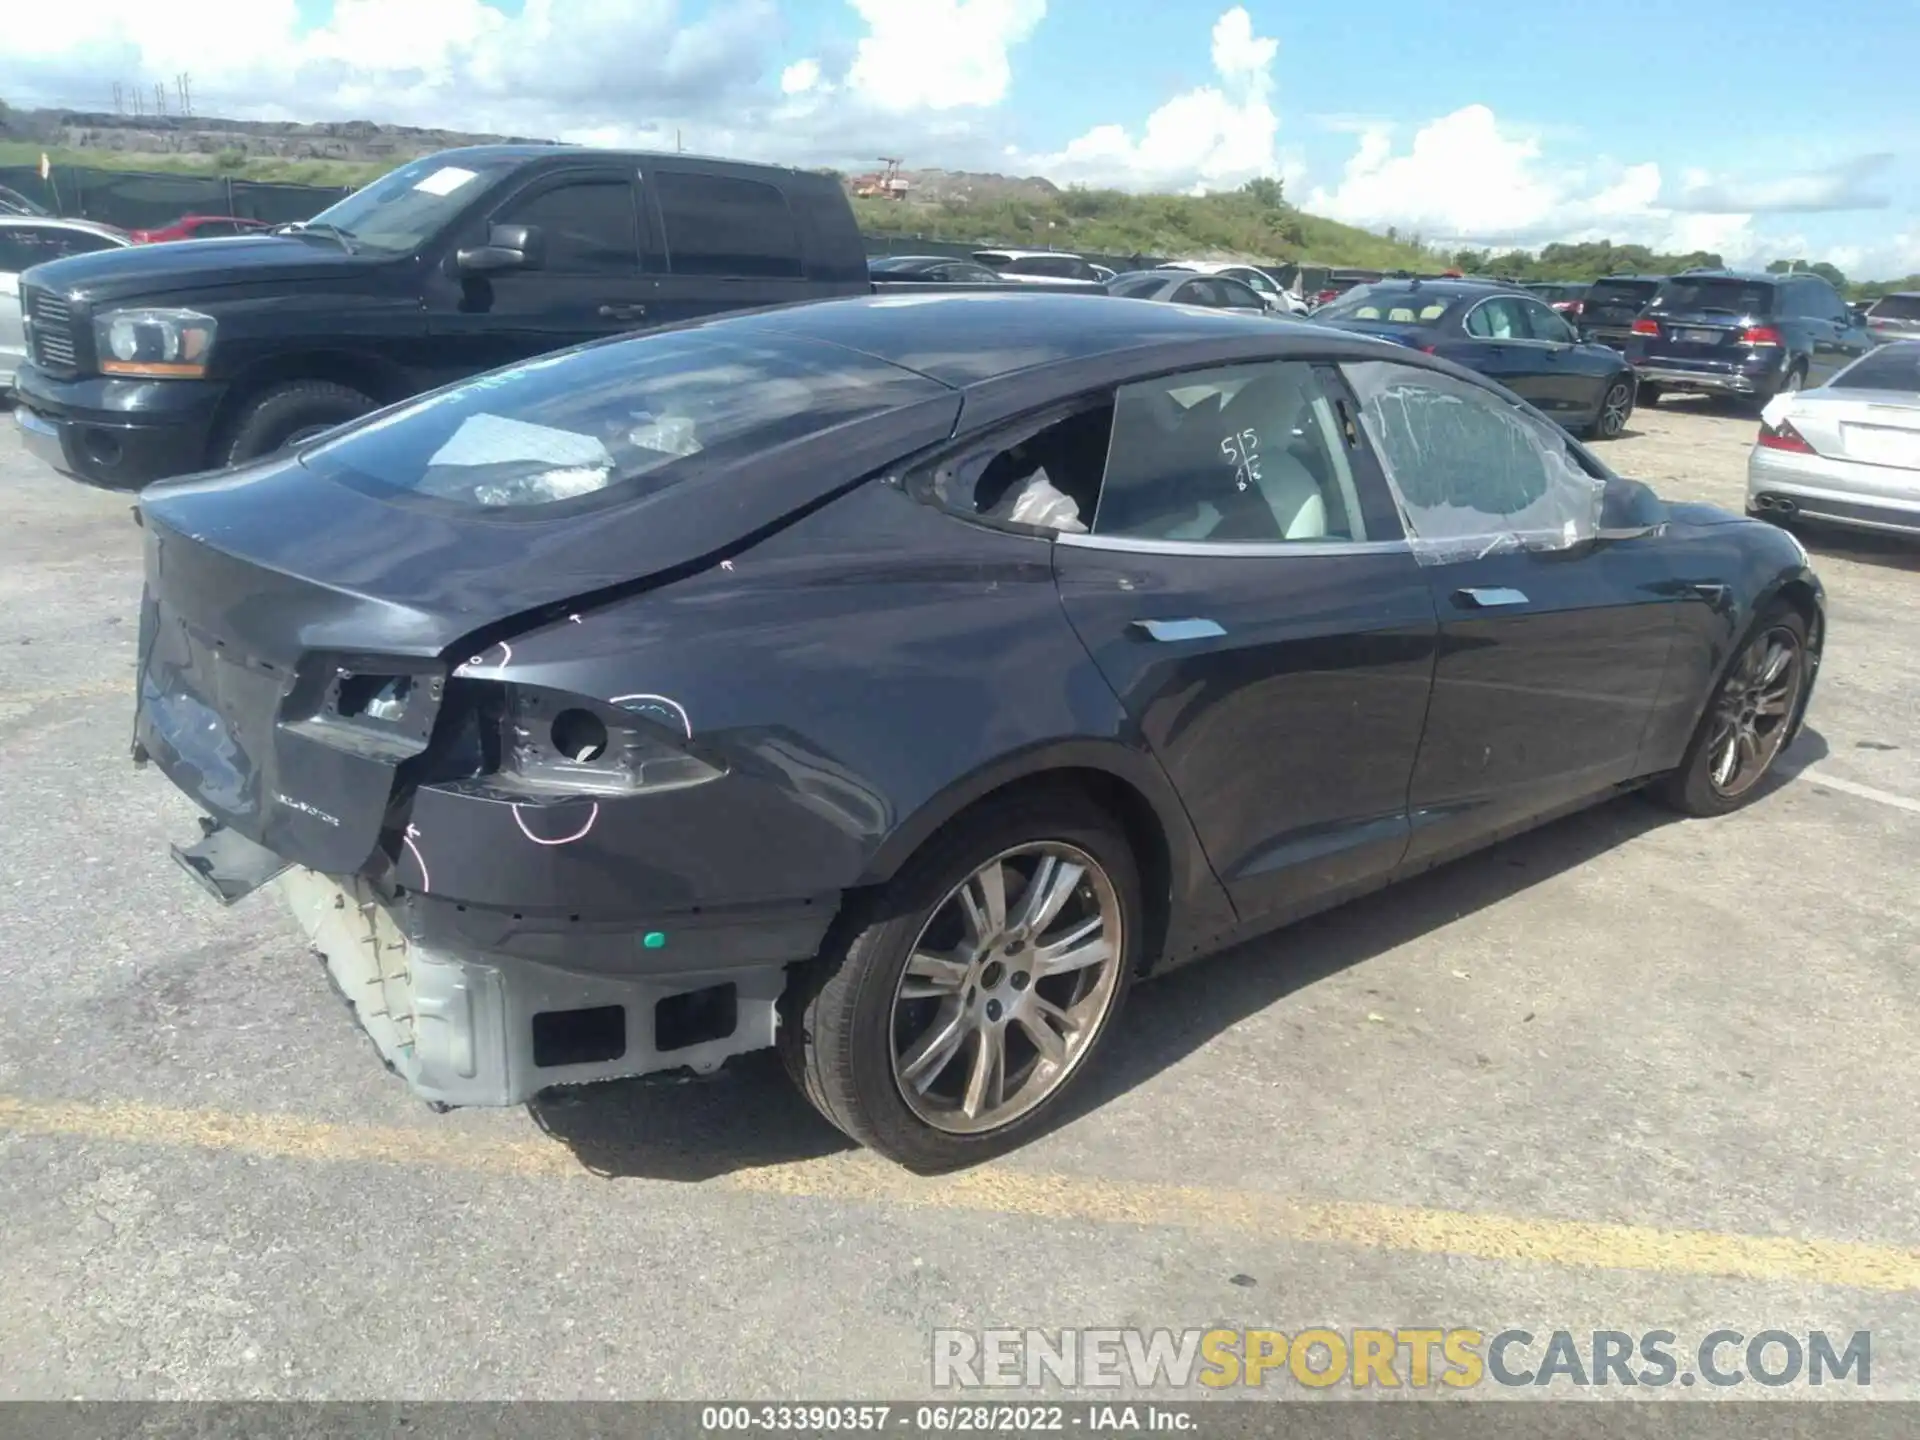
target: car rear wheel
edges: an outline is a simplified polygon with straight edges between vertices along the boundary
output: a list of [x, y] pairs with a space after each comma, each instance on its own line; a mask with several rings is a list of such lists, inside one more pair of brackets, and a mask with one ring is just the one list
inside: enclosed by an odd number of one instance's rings
[[1122, 832], [1102, 809], [1074, 791], [1049, 789], [989, 803], [943, 831], [853, 915], [843, 917], [819, 959], [799, 977], [783, 1004], [778, 1045], [792, 1077], [822, 1114], [850, 1137], [909, 1168], [932, 1173], [978, 1162], [1013, 1148], [1044, 1125], [1096, 1051], [1122, 1008], [1138, 958], [1141, 906], [1135, 861]]
[[1598, 413], [1590, 431], [1592, 437], [1598, 439], [1616, 439], [1623, 433], [1634, 406], [1634, 393], [1632, 381], [1625, 376], [1617, 376], [1610, 382], [1602, 398]]
[[1680, 767], [1656, 791], [1659, 799], [1684, 813], [1697, 816], [1723, 815], [1749, 802], [1783, 750], [1792, 731], [1809, 675], [1808, 628], [1804, 616], [1782, 601], [1764, 610], [1714, 693]]
[[215, 458], [217, 465], [236, 465], [290, 448], [377, 408], [374, 399], [343, 385], [324, 381], [295, 381], [272, 386], [248, 402], [226, 431]]

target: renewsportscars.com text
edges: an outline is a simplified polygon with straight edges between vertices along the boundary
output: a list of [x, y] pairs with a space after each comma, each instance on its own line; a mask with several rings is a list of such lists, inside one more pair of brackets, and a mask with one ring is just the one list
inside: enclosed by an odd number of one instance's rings
[[1281, 1385], [1321, 1389], [1344, 1385], [1359, 1389], [1465, 1389], [1479, 1387], [1780, 1387], [1871, 1384], [1871, 1333], [1716, 1330], [1690, 1341], [1667, 1329], [1642, 1332], [1399, 1327], [1282, 1331], [1262, 1329], [935, 1330], [933, 1337], [932, 1384], [942, 1390], [1013, 1388], [1252, 1389]]

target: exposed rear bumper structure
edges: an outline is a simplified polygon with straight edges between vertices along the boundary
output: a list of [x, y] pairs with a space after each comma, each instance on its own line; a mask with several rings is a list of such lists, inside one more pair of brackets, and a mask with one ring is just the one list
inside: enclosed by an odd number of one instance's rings
[[1733, 369], [1689, 369], [1657, 364], [1637, 364], [1635, 368], [1640, 382], [1678, 390], [1697, 390], [1702, 392], [1750, 396], [1763, 393], [1765, 376]]
[[785, 961], [763, 961], [702, 972], [585, 974], [515, 957], [441, 948], [416, 937], [401, 915], [362, 876], [340, 879], [294, 868], [278, 882], [334, 983], [387, 1066], [423, 1098], [442, 1106], [509, 1106], [526, 1102], [543, 1089], [684, 1068], [707, 1073], [731, 1057], [773, 1044], [777, 1003], [787, 979]]

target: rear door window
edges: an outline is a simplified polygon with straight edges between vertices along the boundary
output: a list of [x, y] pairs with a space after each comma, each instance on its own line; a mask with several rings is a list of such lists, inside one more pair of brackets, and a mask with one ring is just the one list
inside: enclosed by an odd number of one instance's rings
[[796, 226], [783, 192], [771, 184], [733, 177], [667, 169], [653, 172], [652, 182], [661, 213], [671, 272], [676, 274], [753, 278], [800, 278], [804, 275], [803, 252]]
[[1500, 296], [1483, 301], [1472, 310], [1465, 322], [1466, 333], [1477, 338], [1495, 340], [1533, 339], [1526, 316], [1525, 302], [1516, 297]]
[[1867, 389], [1910, 393], [1920, 397], [1920, 341], [1887, 345], [1872, 351], [1827, 382], [1830, 389]]
[[1677, 313], [1715, 314], [1734, 318], [1773, 315], [1780, 287], [1770, 283], [1725, 277], [1677, 278], [1665, 282], [1651, 305], [1657, 311]]
[[732, 339], [693, 331], [663, 333], [561, 355], [470, 380], [372, 418], [302, 453], [304, 465], [345, 484], [507, 515], [574, 502], [648, 494], [723, 471], [754, 454], [950, 391], [928, 379], [842, 347], [785, 337], [779, 340]]

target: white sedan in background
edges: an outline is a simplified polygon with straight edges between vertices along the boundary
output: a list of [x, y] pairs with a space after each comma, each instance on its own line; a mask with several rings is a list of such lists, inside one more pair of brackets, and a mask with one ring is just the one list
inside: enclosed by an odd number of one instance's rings
[[1179, 271], [1232, 279], [1254, 290], [1269, 310], [1293, 314], [1305, 314], [1308, 308], [1304, 301], [1288, 292], [1271, 276], [1256, 266], [1231, 262], [1216, 262], [1192, 260], [1166, 262], [1155, 268], [1168, 271]]
[[1920, 535], [1920, 340], [1889, 343], [1857, 359], [1818, 388], [1778, 394], [1762, 411], [1761, 432], [1749, 457], [1747, 513], [1784, 522], [1801, 518], [1866, 529]]

